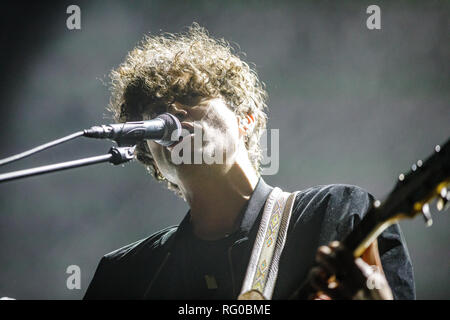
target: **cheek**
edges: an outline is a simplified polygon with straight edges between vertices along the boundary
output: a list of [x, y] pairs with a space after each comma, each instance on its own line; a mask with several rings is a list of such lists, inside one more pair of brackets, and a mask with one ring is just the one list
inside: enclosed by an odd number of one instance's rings
[[156, 164], [161, 171], [162, 171], [162, 167], [164, 167], [164, 160], [163, 147], [160, 145], [150, 140], [148, 140], [147, 143], [147, 145], [151, 153]]
[[159, 170], [164, 177], [171, 182], [177, 184], [178, 179], [175, 177], [177, 176], [175, 167], [170, 161], [170, 152], [164, 147], [148, 139], [147, 143], [156, 165]]

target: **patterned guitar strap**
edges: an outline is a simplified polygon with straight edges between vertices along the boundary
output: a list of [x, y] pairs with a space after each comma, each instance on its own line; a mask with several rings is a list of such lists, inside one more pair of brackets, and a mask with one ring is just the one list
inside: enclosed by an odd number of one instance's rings
[[287, 232], [295, 198], [298, 192], [291, 193], [285, 192], [276, 187], [272, 191], [266, 201], [261, 222], [253, 248], [241, 291], [238, 300], [271, 300], [278, 273], [279, 260], [286, 241]]

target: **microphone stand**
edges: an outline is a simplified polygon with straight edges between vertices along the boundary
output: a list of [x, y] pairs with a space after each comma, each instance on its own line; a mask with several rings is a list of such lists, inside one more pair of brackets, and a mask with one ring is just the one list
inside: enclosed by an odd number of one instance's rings
[[18, 179], [52, 172], [65, 170], [99, 163], [108, 162], [117, 165], [125, 163], [134, 159], [134, 152], [135, 146], [129, 147], [111, 147], [107, 154], [65, 162], [22, 170], [1, 174], [0, 175], [0, 183], [1, 183]]
[[152, 120], [146, 121], [138, 121], [90, 127], [90, 129], [79, 131], [68, 136], [55, 140], [21, 153], [4, 159], [0, 159], [0, 166], [16, 161], [55, 146], [82, 136], [90, 138], [105, 139], [115, 140], [118, 144], [118, 147], [112, 147], [107, 154], [98, 156], [44, 166], [1, 174], [0, 175], [0, 183], [18, 179], [25, 177], [38, 175], [50, 172], [58, 171], [105, 162], [109, 162], [115, 165], [121, 164], [134, 159], [134, 152], [137, 142], [142, 139], [152, 139], [164, 146], [172, 145], [174, 141], [171, 133], [178, 132], [178, 139], [181, 135], [181, 131], [182, 127], [178, 119], [173, 115], [169, 113], [164, 113]]

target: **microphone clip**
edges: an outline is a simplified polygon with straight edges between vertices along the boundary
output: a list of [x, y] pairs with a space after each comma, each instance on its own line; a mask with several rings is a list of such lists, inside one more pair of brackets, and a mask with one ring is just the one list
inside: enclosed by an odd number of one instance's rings
[[109, 152], [112, 156], [109, 160], [109, 162], [115, 165], [123, 164], [132, 160], [135, 158], [135, 154], [134, 154], [136, 146], [126, 147], [115, 147], [115, 146], [110, 148]]

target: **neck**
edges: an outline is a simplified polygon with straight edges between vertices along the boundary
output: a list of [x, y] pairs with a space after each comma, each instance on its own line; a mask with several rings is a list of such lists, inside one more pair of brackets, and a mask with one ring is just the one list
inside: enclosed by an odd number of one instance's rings
[[189, 181], [183, 181], [183, 190], [190, 207], [191, 222], [193, 226], [194, 234], [198, 237], [205, 240], [216, 240], [222, 238], [238, 229], [241, 218], [240, 213], [250, 198], [254, 190], [259, 179], [247, 156], [246, 158], [237, 160], [226, 173], [218, 174], [212, 174], [209, 172]]

